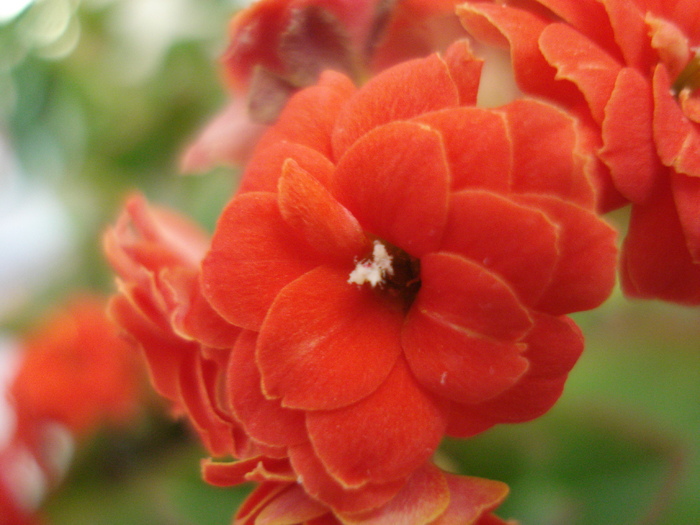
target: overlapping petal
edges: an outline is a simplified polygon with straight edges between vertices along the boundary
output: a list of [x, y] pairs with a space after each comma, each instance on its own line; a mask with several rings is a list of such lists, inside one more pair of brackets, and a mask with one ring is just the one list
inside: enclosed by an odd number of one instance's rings
[[388, 376], [401, 352], [399, 336], [404, 314], [400, 309], [379, 301], [371, 290], [348, 284], [348, 272], [322, 266], [307, 273], [284, 288], [275, 299], [260, 330], [260, 337], [257, 348], [257, 360], [262, 376], [262, 385], [267, 396], [280, 399], [284, 406], [312, 410], [339, 408], [363, 399], [376, 390]]

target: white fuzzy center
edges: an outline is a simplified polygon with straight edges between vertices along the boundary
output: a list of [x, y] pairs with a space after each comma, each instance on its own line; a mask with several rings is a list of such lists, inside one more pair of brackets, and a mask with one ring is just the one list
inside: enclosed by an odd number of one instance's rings
[[375, 240], [371, 259], [367, 259], [357, 262], [355, 269], [350, 274], [347, 282], [362, 285], [368, 282], [373, 288], [383, 283], [387, 275], [392, 276], [394, 272], [392, 265], [392, 257], [387, 251], [385, 246], [379, 241]]

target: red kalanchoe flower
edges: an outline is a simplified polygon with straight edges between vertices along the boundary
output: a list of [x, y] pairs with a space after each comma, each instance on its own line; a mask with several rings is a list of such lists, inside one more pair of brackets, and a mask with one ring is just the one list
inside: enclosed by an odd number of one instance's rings
[[149, 207], [141, 196], [135, 195], [128, 199], [117, 224], [106, 232], [104, 242], [107, 257], [118, 275], [119, 292], [110, 302], [110, 313], [122, 329], [144, 353], [153, 385], [161, 395], [171, 401], [175, 414], [186, 414], [210, 452], [215, 455], [242, 454], [249, 442], [226, 415], [227, 410], [219, 404], [219, 377], [223, 372], [230, 348], [241, 331], [222, 320], [202, 297], [199, 285], [199, 265], [209, 244], [208, 235], [187, 219], [167, 209]]
[[141, 392], [141, 375], [132, 348], [117, 335], [116, 327], [107, 319], [104, 299], [87, 294], [76, 296], [43, 320], [18, 343], [21, 351], [19, 368], [6, 394], [14, 413], [14, 425], [7, 443], [0, 443], [0, 522], [4, 524], [37, 524], [41, 522], [36, 512], [47, 490], [54, 488], [65, 472], [74, 440], [84, 439], [102, 425], [120, 425], [129, 422], [135, 416]]
[[38, 421], [58, 423], [67, 428], [73, 436], [79, 437], [93, 431], [96, 426], [105, 422], [115, 424], [127, 421], [133, 416], [137, 407], [139, 387], [138, 368], [130, 347], [118, 337], [115, 326], [106, 318], [104, 300], [85, 295], [75, 298], [47, 319], [22, 341], [22, 362], [9, 394], [18, 416], [18, 430], [22, 433], [25, 424], [34, 429]]
[[223, 57], [224, 74], [231, 91], [232, 99], [228, 107], [212, 121], [184, 155], [182, 168], [187, 171], [201, 171], [217, 163], [240, 164], [246, 160], [265, 126], [275, 121], [291, 94], [316, 82], [322, 70], [331, 69], [343, 72], [358, 82], [378, 71], [407, 59], [423, 56], [445, 48], [464, 33], [454, 12], [454, 0], [261, 0], [236, 15], [230, 25], [231, 45]]
[[507, 525], [504, 521], [490, 512], [506, 498], [509, 489], [504, 483], [478, 478], [449, 474], [428, 463], [420, 467], [413, 472], [401, 489], [389, 502], [371, 510], [357, 513], [338, 513], [309, 496], [297, 481], [296, 474], [286, 461], [266, 458], [254, 458], [247, 461], [228, 463], [203, 462], [203, 474], [205, 479], [215, 486], [229, 486], [254, 481], [260, 483], [241, 506], [234, 521], [234, 525], [253, 525], [257, 523], [283, 523], [291, 525], [393, 525], [400, 523], [415, 525]]
[[700, 3], [695, 0], [530, 0], [507, 5], [489, 2], [467, 2], [457, 9], [466, 29], [477, 38], [492, 44], [510, 48], [517, 81], [523, 90], [555, 101], [579, 116], [588, 129], [590, 143], [600, 159], [599, 176], [603, 183], [601, 209], [606, 210], [627, 201], [632, 203], [630, 228], [624, 244], [621, 273], [624, 290], [630, 296], [661, 299], [688, 304], [700, 304], [700, 75], [700, 59], [697, 50], [700, 45]]
[[613, 287], [616, 261], [615, 232], [595, 215], [594, 189], [587, 175], [589, 157], [580, 154], [579, 135], [573, 119], [551, 105], [524, 100], [491, 110], [474, 107], [480, 64], [461, 41], [444, 55], [406, 62], [382, 72], [357, 91], [344, 75], [326, 71], [318, 85], [297, 93], [259, 144], [245, 173], [240, 191], [223, 211], [202, 267], [202, 292], [222, 318], [244, 330], [232, 348], [226, 387], [233, 413], [254, 441], [286, 450], [294, 470], [309, 495], [338, 512], [360, 512], [386, 504], [431, 456], [444, 434], [468, 437], [499, 423], [527, 421], [546, 412], [559, 397], [567, 375], [583, 348], [579, 330], [564, 314], [599, 306]]

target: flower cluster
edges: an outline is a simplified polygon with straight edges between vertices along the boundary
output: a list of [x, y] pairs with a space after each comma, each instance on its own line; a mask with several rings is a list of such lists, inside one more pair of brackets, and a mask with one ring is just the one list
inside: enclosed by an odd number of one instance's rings
[[566, 314], [596, 307], [608, 296], [615, 280], [615, 231], [597, 216], [591, 157], [585, 153], [585, 136], [574, 119], [552, 105], [524, 99], [493, 110], [475, 107], [481, 64], [462, 40], [440, 55], [403, 62], [375, 76], [359, 89], [342, 73], [325, 71], [317, 84], [295, 94], [257, 145], [238, 191], [222, 213], [211, 241], [187, 221], [163, 209], [150, 209], [140, 197], [131, 198], [118, 224], [106, 234], [106, 253], [120, 277], [120, 293], [112, 300], [111, 313], [145, 352], [156, 388], [192, 421], [213, 455], [234, 455], [238, 463], [205, 463], [204, 478], [215, 484], [261, 483], [238, 513], [238, 523], [258, 523], [275, 518], [287, 523], [498, 523], [490, 512], [506, 495], [501, 483], [448, 475], [429, 462], [443, 436], [470, 437], [497, 424], [531, 420], [547, 411], [560, 396], [567, 376], [583, 349], [582, 335]]
[[555, 102], [577, 116], [588, 131], [588, 147], [597, 155], [600, 190], [600, 207], [604, 211], [626, 202], [631, 203], [631, 218], [622, 256], [621, 277], [624, 291], [633, 297], [655, 298], [687, 304], [700, 304], [700, 99], [697, 91], [700, 86], [700, 59], [696, 53], [700, 42], [700, 4], [694, 0], [674, 1], [631, 0], [532, 0], [511, 5], [487, 1], [469, 1], [456, 9], [466, 29], [481, 41], [510, 49], [515, 75], [522, 90]]
[[85, 438], [101, 424], [119, 425], [129, 422], [136, 412], [140, 389], [139, 371], [132, 348], [118, 337], [115, 328], [105, 315], [104, 300], [88, 295], [81, 295], [74, 298], [40, 324], [20, 342], [21, 363], [7, 394], [15, 416], [14, 428], [9, 443], [0, 448], [0, 515], [3, 523], [20, 524], [35, 522], [35, 508], [44, 491], [57, 483], [64, 471], [73, 439]]

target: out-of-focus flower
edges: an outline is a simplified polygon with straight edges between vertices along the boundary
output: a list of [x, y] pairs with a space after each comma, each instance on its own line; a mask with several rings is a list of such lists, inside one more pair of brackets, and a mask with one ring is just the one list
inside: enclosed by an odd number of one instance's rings
[[291, 94], [315, 82], [322, 71], [332, 69], [344, 72], [360, 84], [370, 75], [399, 62], [443, 50], [464, 33], [454, 12], [454, 0], [260, 0], [234, 17], [230, 26], [231, 44], [223, 58], [224, 74], [232, 94], [231, 103], [204, 131], [184, 155], [182, 164], [185, 171], [201, 171], [216, 163], [239, 164], [247, 160], [254, 144], [267, 125], [274, 122]]
[[418, 525], [507, 525], [504, 521], [491, 513], [506, 497], [509, 488], [504, 483], [478, 478], [449, 474], [428, 463], [415, 470], [398, 493], [387, 503], [368, 511], [356, 513], [337, 513], [307, 494], [288, 462], [266, 458], [254, 458], [248, 461], [232, 463], [203, 462], [203, 477], [213, 485], [222, 486], [238, 485], [252, 480], [260, 483], [241, 506], [234, 521], [234, 525], [253, 525], [257, 523], [285, 523], [291, 525], [393, 525], [399, 523]]
[[202, 293], [226, 321], [244, 330], [231, 351], [226, 388], [231, 410], [254, 441], [283, 450], [308, 494], [339, 512], [357, 512], [385, 504], [405, 485], [406, 479], [430, 458], [444, 434], [467, 438], [496, 424], [529, 420], [546, 412], [560, 395], [567, 375], [582, 350], [582, 335], [565, 314], [595, 307], [607, 297], [614, 282], [616, 258], [615, 232], [594, 213], [594, 192], [574, 121], [552, 105], [522, 100], [493, 110], [474, 108], [480, 63], [473, 58], [466, 42], [458, 42], [444, 54], [406, 62], [382, 72], [357, 91], [345, 75], [326, 71], [317, 85], [297, 93], [259, 143], [244, 175], [241, 190], [222, 213], [202, 268]]
[[602, 188], [601, 209], [606, 210], [625, 202], [632, 202], [630, 227], [624, 245], [621, 269], [622, 284], [627, 295], [645, 298], [657, 298], [687, 304], [700, 304], [700, 69], [700, 59], [697, 50], [700, 45], [700, 3], [694, 0], [670, 1], [640, 0], [529, 0], [509, 3], [470, 1], [459, 6], [458, 12], [466, 29], [478, 39], [497, 46], [510, 47], [516, 78], [522, 90], [559, 103], [578, 116], [589, 131], [589, 143], [599, 158], [598, 173]]
[[141, 378], [132, 348], [117, 335], [115, 326], [106, 318], [105, 301], [89, 294], [75, 297], [45, 320], [20, 342], [21, 356], [20, 367], [7, 393], [8, 399], [14, 411], [14, 429], [9, 440], [0, 451], [0, 517], [12, 516], [10, 523], [34, 523], [36, 508], [45, 492], [58, 482], [67, 467], [73, 440], [85, 438], [100, 425], [122, 425], [134, 418], [138, 406]]
[[67, 428], [73, 436], [80, 437], [94, 430], [97, 425], [124, 423], [132, 418], [138, 405], [139, 380], [137, 363], [129, 346], [117, 336], [115, 328], [106, 317], [104, 301], [91, 296], [80, 296], [56, 312], [22, 342], [22, 363], [10, 391], [10, 396], [18, 414], [18, 427], [21, 433], [25, 424], [31, 427], [38, 421], [58, 423]]

